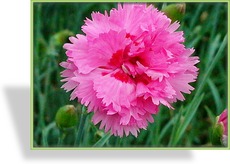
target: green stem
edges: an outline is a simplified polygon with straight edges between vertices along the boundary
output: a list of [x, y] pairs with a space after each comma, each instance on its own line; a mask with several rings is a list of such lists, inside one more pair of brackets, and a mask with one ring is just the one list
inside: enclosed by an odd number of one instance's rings
[[42, 134], [42, 145], [46, 147], [50, 146], [48, 144], [48, 135], [50, 130], [56, 126], [56, 124], [57, 123], [53, 122], [51, 123], [43, 129]]
[[58, 146], [62, 146], [63, 144], [63, 142], [66, 136], [66, 133], [62, 130], [60, 130], [60, 134], [58, 142]]
[[74, 146], [80, 146], [80, 142], [82, 138], [84, 126], [87, 115], [85, 112], [86, 111], [86, 107], [84, 106], [82, 106], [82, 110], [81, 113], [79, 126], [77, 130], [77, 135], [75, 141]]

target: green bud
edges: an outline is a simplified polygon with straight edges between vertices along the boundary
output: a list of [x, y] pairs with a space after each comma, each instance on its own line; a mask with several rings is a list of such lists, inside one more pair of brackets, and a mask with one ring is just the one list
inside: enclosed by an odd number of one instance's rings
[[219, 116], [218, 118], [217, 116], [217, 120], [216, 123], [213, 128], [212, 131], [211, 136], [211, 140], [212, 144], [216, 146], [220, 146], [223, 145], [222, 141], [223, 143], [222, 139], [224, 131], [223, 123], [218, 123]]
[[59, 109], [56, 114], [55, 120], [56, 122], [56, 124], [60, 129], [71, 128], [75, 126], [76, 126], [78, 120], [77, 119], [77, 111], [76, 111], [74, 106], [72, 105], [66, 105], [60, 108]]
[[49, 43], [47, 49], [47, 54], [55, 56], [59, 55], [58, 54], [58, 50], [62, 48], [60, 47], [62, 47], [64, 43], [68, 42], [68, 38], [73, 35], [74, 35], [71, 31], [67, 30], [63, 30], [59, 32], [58, 32], [53, 35], [52, 36], [49, 41]]
[[185, 3], [181, 3], [179, 4], [171, 4], [164, 7], [163, 7], [161, 11], [165, 13], [165, 15], [167, 15], [172, 21], [172, 23], [176, 21], [180, 21], [179, 22], [182, 20], [185, 13], [186, 4]]
[[53, 36], [52, 41], [54, 44], [54, 45], [58, 46], [62, 45], [66, 42], [69, 37], [74, 35], [73, 32], [72, 32], [68, 30], [65, 30], [61, 31], [57, 33], [54, 35]]

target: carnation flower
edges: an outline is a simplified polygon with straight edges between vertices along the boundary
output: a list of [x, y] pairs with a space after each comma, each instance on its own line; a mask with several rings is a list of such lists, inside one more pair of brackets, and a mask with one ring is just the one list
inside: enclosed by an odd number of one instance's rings
[[184, 101], [185, 99], [182, 93], [190, 94], [194, 88], [188, 84], [196, 80], [198, 68], [194, 65], [199, 62], [198, 57], [192, 57], [194, 49], [187, 48], [183, 45], [184, 39], [182, 31], [176, 31], [180, 26], [178, 22], [171, 23], [170, 19], [151, 5], [141, 4], [118, 4], [118, 8], [111, 10], [109, 14], [105, 11], [104, 15], [98, 12], [92, 12], [92, 20], [87, 18], [82, 28], [84, 35], [79, 34], [74, 37], [69, 37], [70, 43], [64, 45], [68, 59], [60, 64], [65, 69], [61, 74], [65, 83], [62, 87], [67, 91], [72, 91], [71, 96], [71, 100], [77, 99], [82, 104], [88, 107], [88, 112], [94, 112], [92, 119], [94, 124], [100, 123], [100, 129], [104, 128], [106, 132], [110, 131], [110, 133], [116, 136], [120, 136], [132, 134], [136, 137], [141, 129], [146, 129], [148, 123], [154, 121], [153, 115], [158, 113], [160, 103], [172, 109], [174, 108], [170, 105], [178, 100]]

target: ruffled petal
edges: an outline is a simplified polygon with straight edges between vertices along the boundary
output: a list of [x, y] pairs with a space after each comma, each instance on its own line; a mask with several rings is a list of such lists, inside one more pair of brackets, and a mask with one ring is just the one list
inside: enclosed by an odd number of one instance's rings
[[115, 111], [120, 111], [122, 106], [129, 108], [131, 103], [135, 98], [135, 91], [134, 93], [135, 86], [132, 84], [123, 82], [119, 80], [117, 80], [114, 76], [113, 78], [113, 73], [111, 73], [104, 76], [102, 76], [94, 80], [94, 89], [96, 92], [96, 96], [99, 98], [101, 98], [103, 103], [107, 106], [109, 106], [111, 103], [113, 106]]

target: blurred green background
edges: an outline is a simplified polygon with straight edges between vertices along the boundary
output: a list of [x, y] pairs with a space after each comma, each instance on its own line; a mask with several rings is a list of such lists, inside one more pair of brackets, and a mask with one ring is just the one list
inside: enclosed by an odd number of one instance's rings
[[[227, 21], [227, 3], [186, 3], [186, 10], [185, 15], [181, 22], [180, 30], [184, 30], [185, 42], [186, 47], [195, 47], [195, 55], [200, 57], [200, 62], [197, 66], [200, 68], [198, 80], [192, 84], [196, 89], [189, 95], [185, 95], [186, 100], [183, 102], [178, 102], [174, 104], [175, 110], [173, 111], [162, 106], [158, 115], [154, 116], [155, 122], [149, 125], [146, 130], [141, 130], [137, 138], [130, 136], [121, 138], [112, 136], [105, 142], [104, 147], [208, 147], [212, 147], [210, 140], [210, 132], [216, 117], [227, 107]], [[67, 59], [63, 48], [62, 47], [64, 43], [69, 42], [67, 37], [82, 33], [81, 27], [84, 23], [85, 17], [90, 18], [91, 11], [98, 11], [103, 13], [118, 5], [115, 3], [41, 3], [34, 2], [32, 5], [33, 51], [33, 107], [33, 147], [91, 147], [98, 141], [105, 136], [104, 132], [90, 122], [92, 114], [84, 115], [85, 120], [82, 135], [76, 146], [75, 142], [76, 134], [78, 131], [79, 122], [77, 123], [76, 128], [65, 133], [65, 137], [61, 143], [59, 141], [63, 133], [58, 129], [54, 121], [57, 110], [61, 107], [67, 104], [74, 105], [79, 112], [82, 106], [75, 101], [69, 101], [70, 94], [61, 89], [60, 72], [64, 70], [58, 64]], [[170, 3], [153, 3], [160, 10], [163, 5], [167, 5]], [[81, 111], [77, 114], [80, 120]]]

